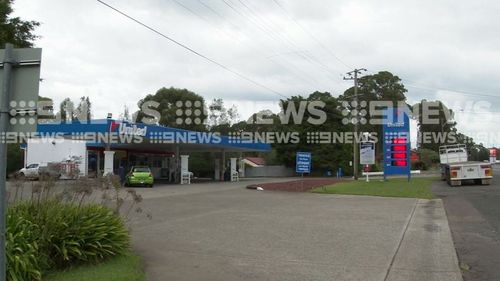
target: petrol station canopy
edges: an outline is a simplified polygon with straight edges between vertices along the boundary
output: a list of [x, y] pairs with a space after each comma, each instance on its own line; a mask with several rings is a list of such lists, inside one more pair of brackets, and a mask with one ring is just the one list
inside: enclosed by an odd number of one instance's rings
[[[250, 140], [244, 140], [235, 136], [223, 136], [217, 133], [193, 131], [169, 127], [109, 119], [97, 119], [88, 121], [76, 121], [65, 123], [42, 123], [37, 126], [37, 132], [39, 137], [46, 137], [50, 138], [59, 137], [78, 140], [87, 140], [87, 148], [104, 149], [107, 145], [109, 139], [111, 139], [109, 146], [110, 149], [137, 150], [155, 152], [173, 152], [177, 150], [184, 152], [248, 152], [252, 151], [263, 152], [271, 151], [271, 147], [268, 143], [257, 142]], [[106, 136], [112, 136], [107, 139]]]

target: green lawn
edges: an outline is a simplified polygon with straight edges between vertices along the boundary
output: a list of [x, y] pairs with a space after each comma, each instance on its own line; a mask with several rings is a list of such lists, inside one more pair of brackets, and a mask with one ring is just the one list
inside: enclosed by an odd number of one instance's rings
[[348, 181], [324, 187], [320, 187], [312, 190], [312, 192], [318, 193], [337, 194], [360, 195], [378, 196], [387, 197], [400, 197], [433, 199], [434, 197], [430, 189], [431, 182], [438, 180], [434, 178], [414, 177], [410, 182], [405, 178], [398, 178], [388, 179], [388, 181], [384, 181], [380, 179], [372, 180], [369, 183], [363, 180], [353, 181]]
[[50, 273], [44, 280], [49, 281], [129, 281], [144, 281], [145, 279], [144, 273], [142, 269], [141, 259], [137, 256], [132, 254], [117, 257], [97, 265], [87, 265], [73, 268], [63, 272]]

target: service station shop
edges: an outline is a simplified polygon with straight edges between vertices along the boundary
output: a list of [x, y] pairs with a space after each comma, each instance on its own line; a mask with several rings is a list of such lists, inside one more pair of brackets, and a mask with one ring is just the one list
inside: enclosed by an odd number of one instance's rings
[[[38, 136], [28, 140], [25, 150], [25, 164], [38, 164], [43, 165], [50, 162], [73, 161], [78, 161], [80, 175], [92, 177], [101, 174], [118, 173], [118, 168], [123, 167], [126, 171], [133, 166], [147, 166], [151, 168], [154, 178], [174, 182], [184, 183], [183, 179], [191, 173], [189, 169], [189, 154], [197, 152], [209, 152], [214, 154], [213, 173], [213, 180], [219, 180], [224, 179], [225, 172], [230, 172], [230, 180], [238, 180], [238, 176], [245, 176], [238, 173], [242, 152], [265, 152], [271, 149], [269, 144], [244, 141], [235, 137], [222, 136], [217, 133], [191, 131], [167, 127], [107, 119], [100, 119], [87, 122], [55, 123], [38, 124]], [[226, 158], [226, 153], [239, 152], [240, 157]]]

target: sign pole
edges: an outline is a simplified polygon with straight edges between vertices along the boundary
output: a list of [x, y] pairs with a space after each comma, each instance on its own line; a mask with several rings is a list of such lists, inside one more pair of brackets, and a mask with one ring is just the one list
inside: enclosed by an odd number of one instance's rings
[[12, 55], [13, 45], [8, 43], [5, 45], [5, 52], [3, 60], [3, 86], [1, 90], [0, 105], [0, 132], [2, 135], [0, 141], [0, 163], [4, 164], [0, 169], [0, 280], [2, 281], [6, 280], [6, 211], [7, 207], [6, 194], [7, 149], [6, 136], [9, 124], [9, 103], [11, 87], [11, 74], [13, 61], [12, 60]]

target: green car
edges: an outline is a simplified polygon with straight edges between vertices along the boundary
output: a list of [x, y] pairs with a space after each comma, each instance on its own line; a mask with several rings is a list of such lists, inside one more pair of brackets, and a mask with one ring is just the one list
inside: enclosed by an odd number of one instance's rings
[[151, 187], [153, 187], [154, 181], [154, 179], [151, 171], [149, 167], [145, 166], [133, 166], [130, 171], [127, 175], [126, 177], [125, 184], [126, 186], [139, 185], [143, 185]]

